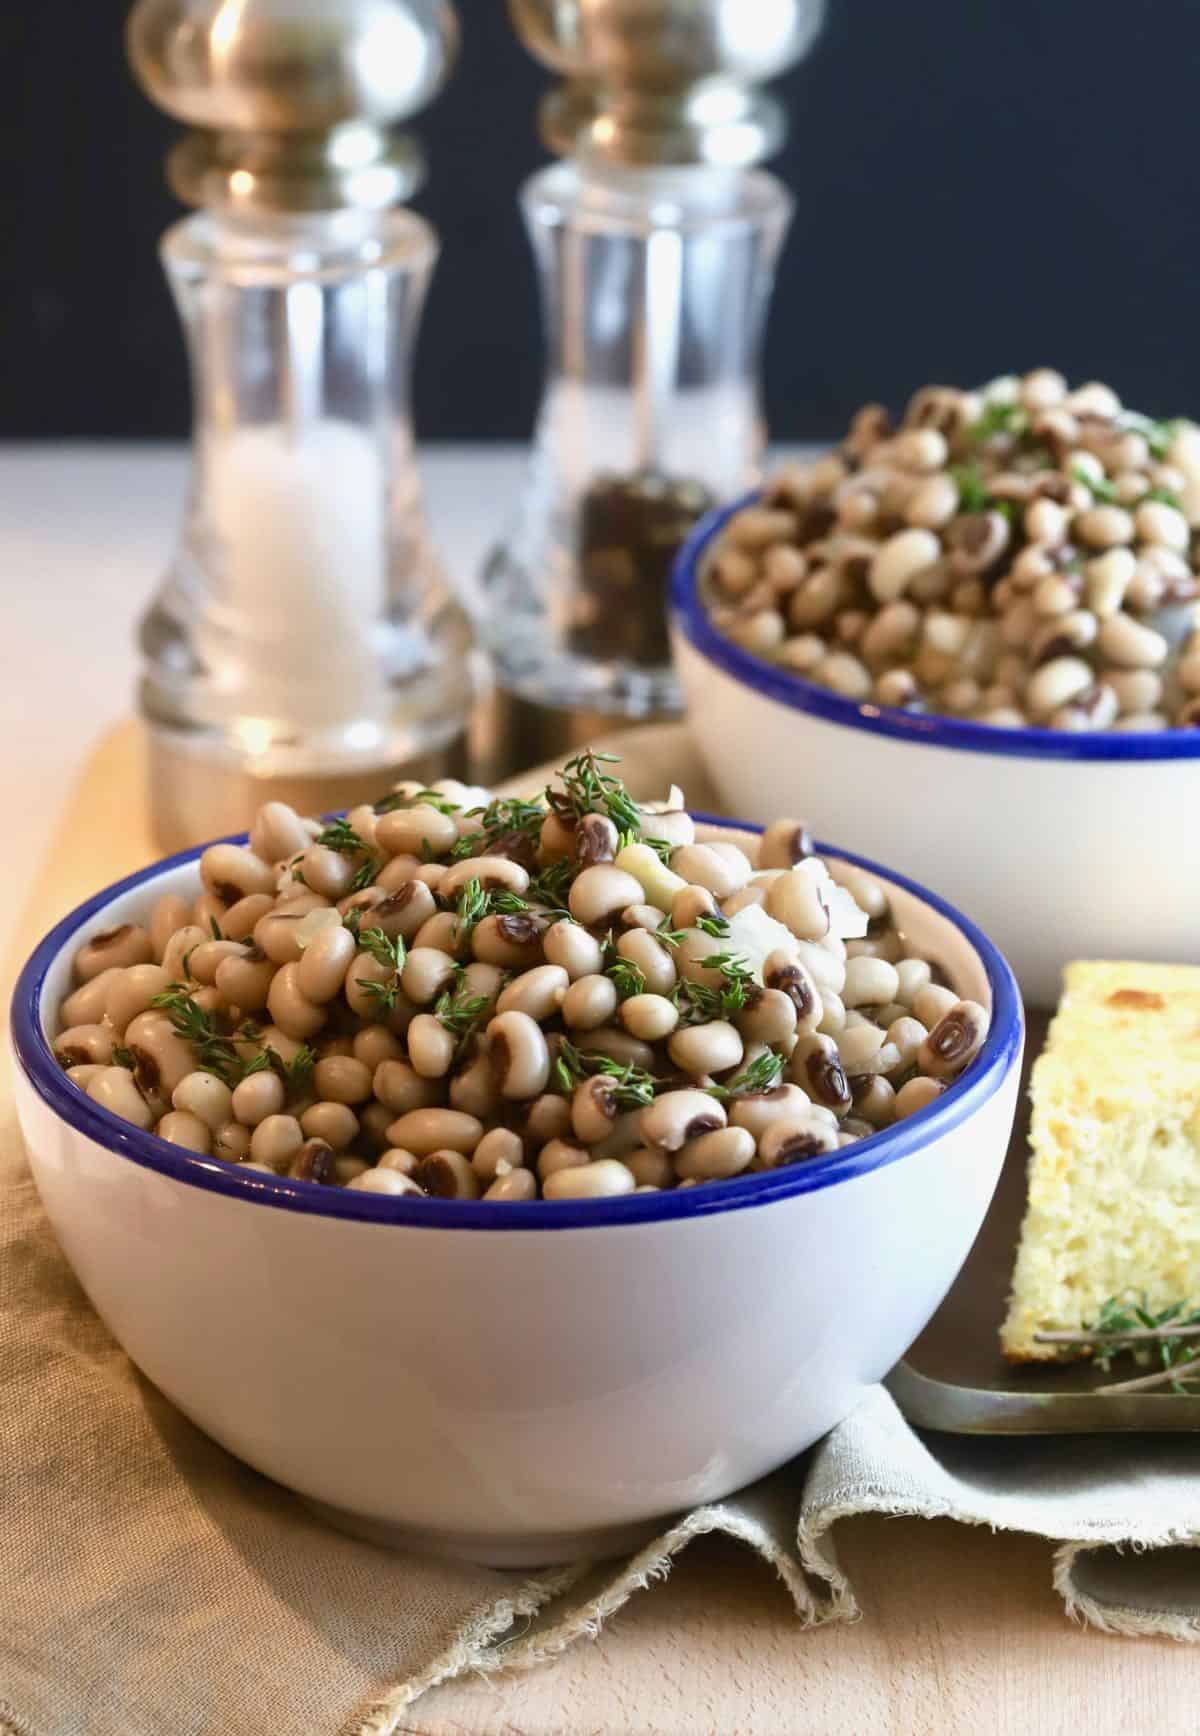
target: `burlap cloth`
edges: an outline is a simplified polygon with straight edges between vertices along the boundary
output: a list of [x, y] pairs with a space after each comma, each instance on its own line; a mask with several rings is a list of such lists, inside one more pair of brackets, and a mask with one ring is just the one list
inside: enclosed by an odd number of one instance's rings
[[11, 1736], [381, 1736], [405, 1727], [405, 1709], [432, 1685], [465, 1671], [525, 1670], [596, 1632], [613, 1612], [664, 1575], [692, 1537], [721, 1530], [743, 1541], [786, 1585], [795, 1608], [798, 1644], [805, 1626], [857, 1618], [855, 1593], [838, 1566], [832, 1529], [842, 1516], [866, 1513], [936, 1517], [1039, 1534], [1055, 1543], [1053, 1573], [1066, 1613], [1115, 1633], [1200, 1638], [1200, 1459], [1192, 1438], [993, 1441], [915, 1434], [880, 1388], [807, 1457], [753, 1488], [681, 1518], [634, 1559], [533, 1575], [499, 1573], [389, 1553], [326, 1530], [293, 1496], [238, 1463], [181, 1417], [134, 1369], [92, 1312], [57, 1248], [25, 1166], [5, 1084], [0, 1126], [0, 1731]]

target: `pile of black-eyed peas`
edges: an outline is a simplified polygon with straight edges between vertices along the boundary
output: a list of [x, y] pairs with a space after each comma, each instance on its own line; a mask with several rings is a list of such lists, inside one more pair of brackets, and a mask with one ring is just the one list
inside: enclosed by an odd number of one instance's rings
[[262, 808], [246, 846], [216, 844], [201, 854], [196, 890], [160, 898], [146, 920], [93, 935], [74, 958], [77, 985], [62, 1003], [55, 1054], [79, 1089], [116, 1115], [177, 1145], [279, 1175], [384, 1194], [497, 1200], [578, 1199], [702, 1184], [810, 1159], [852, 1143], [931, 1102], [977, 1053], [989, 1026], [984, 1007], [959, 998], [930, 963], [905, 953], [882, 885], [857, 869], [819, 857], [803, 824], [783, 819], [756, 841], [700, 840], [677, 789], [663, 803], [636, 804], [604, 756], [582, 753], [536, 799], [497, 799], [447, 780], [427, 790], [408, 784], [330, 824], [308, 819], [277, 803]]

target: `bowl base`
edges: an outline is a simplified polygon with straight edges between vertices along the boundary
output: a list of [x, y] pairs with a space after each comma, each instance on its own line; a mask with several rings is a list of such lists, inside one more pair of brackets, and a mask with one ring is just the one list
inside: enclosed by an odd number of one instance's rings
[[315, 1516], [341, 1532], [388, 1549], [403, 1550], [497, 1569], [540, 1568], [631, 1554], [648, 1543], [666, 1527], [670, 1518], [575, 1531], [497, 1535], [423, 1529], [371, 1519], [312, 1499], [304, 1503]]

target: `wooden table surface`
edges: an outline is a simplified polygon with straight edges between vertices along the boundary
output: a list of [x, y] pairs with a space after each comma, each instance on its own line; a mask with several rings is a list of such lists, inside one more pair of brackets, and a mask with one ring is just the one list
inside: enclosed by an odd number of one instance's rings
[[[1051, 1546], [1042, 1540], [970, 1529], [949, 1523], [863, 1517], [838, 1526], [837, 1547], [864, 1609], [860, 1624], [801, 1632], [785, 1593], [762, 1564], [733, 1542], [708, 1538], [691, 1546], [666, 1584], [639, 1594], [599, 1637], [530, 1675], [453, 1682], [431, 1692], [405, 1714], [406, 1736], [701, 1736], [864, 1736], [962, 1732], [964, 1736], [1058, 1736], [1070, 1733], [1181, 1736], [1199, 1729], [1200, 1652], [1167, 1640], [1125, 1640], [1079, 1629], [1067, 1621], [1051, 1584]], [[113, 605], [126, 622], [148, 587], [143, 571], [130, 599], [116, 588], [120, 552], [107, 545], [101, 566], [114, 580], [109, 596], [95, 594], [97, 566], [84, 560], [89, 526], [75, 514], [66, 526], [28, 516], [13, 533], [12, 514], [22, 501], [0, 453], [0, 579], [6, 591], [18, 581], [10, 556], [14, 546], [36, 554], [38, 595], [24, 597], [20, 640], [8, 639], [4, 710], [28, 731], [53, 694], [54, 782], [33, 812], [27, 758], [10, 727], [0, 783], [5, 798], [8, 943], [4, 979], [50, 921], [102, 884], [154, 857], [140, 804], [141, 744], [135, 727], [88, 708], [97, 685], [87, 635], [70, 633], [66, 653], [79, 667], [64, 667], [63, 637], [51, 629], [77, 607]], [[645, 742], [643, 795], [659, 780], [672, 737]], [[69, 496], [73, 457], [63, 459], [61, 497]]]

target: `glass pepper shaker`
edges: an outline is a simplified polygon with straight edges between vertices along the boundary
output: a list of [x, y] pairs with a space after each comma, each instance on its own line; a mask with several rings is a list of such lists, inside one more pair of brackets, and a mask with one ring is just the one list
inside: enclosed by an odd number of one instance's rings
[[145, 88], [167, 111], [197, 127], [172, 151], [167, 172], [177, 195], [202, 209], [166, 233], [161, 252], [189, 344], [194, 404], [192, 485], [182, 533], [165, 581], [142, 625], [141, 709], [149, 731], [153, 817], [162, 842], [170, 848], [246, 824], [259, 802], [278, 797], [310, 813], [377, 795], [399, 774], [427, 779], [460, 768], [477, 660], [464, 613], [448, 592], [426, 528], [413, 456], [408, 394], [412, 345], [438, 242], [428, 224], [398, 204], [418, 186], [422, 164], [414, 142], [385, 128], [421, 105], [445, 79], [456, 42], [453, 12], [440, 0], [140, 0], [130, 19], [130, 59]]
[[545, 751], [624, 719], [678, 715], [682, 703], [670, 661], [666, 598], [673, 557], [699, 515], [753, 483], [765, 436], [758, 398], [758, 358], [774, 266], [791, 214], [791, 199], [778, 179], [753, 166], [783, 138], [782, 110], [753, 84], [781, 70], [805, 50], [820, 24], [820, 0], [787, 0], [764, 11], [739, 0], [510, 0], [516, 27], [533, 53], [569, 77], [543, 106], [543, 131], [552, 148], [569, 154], [527, 183], [521, 200], [541, 280], [549, 366], [529, 475], [515, 523], [486, 563], [487, 635], [509, 728], [528, 731], [528, 709], [539, 712]]

